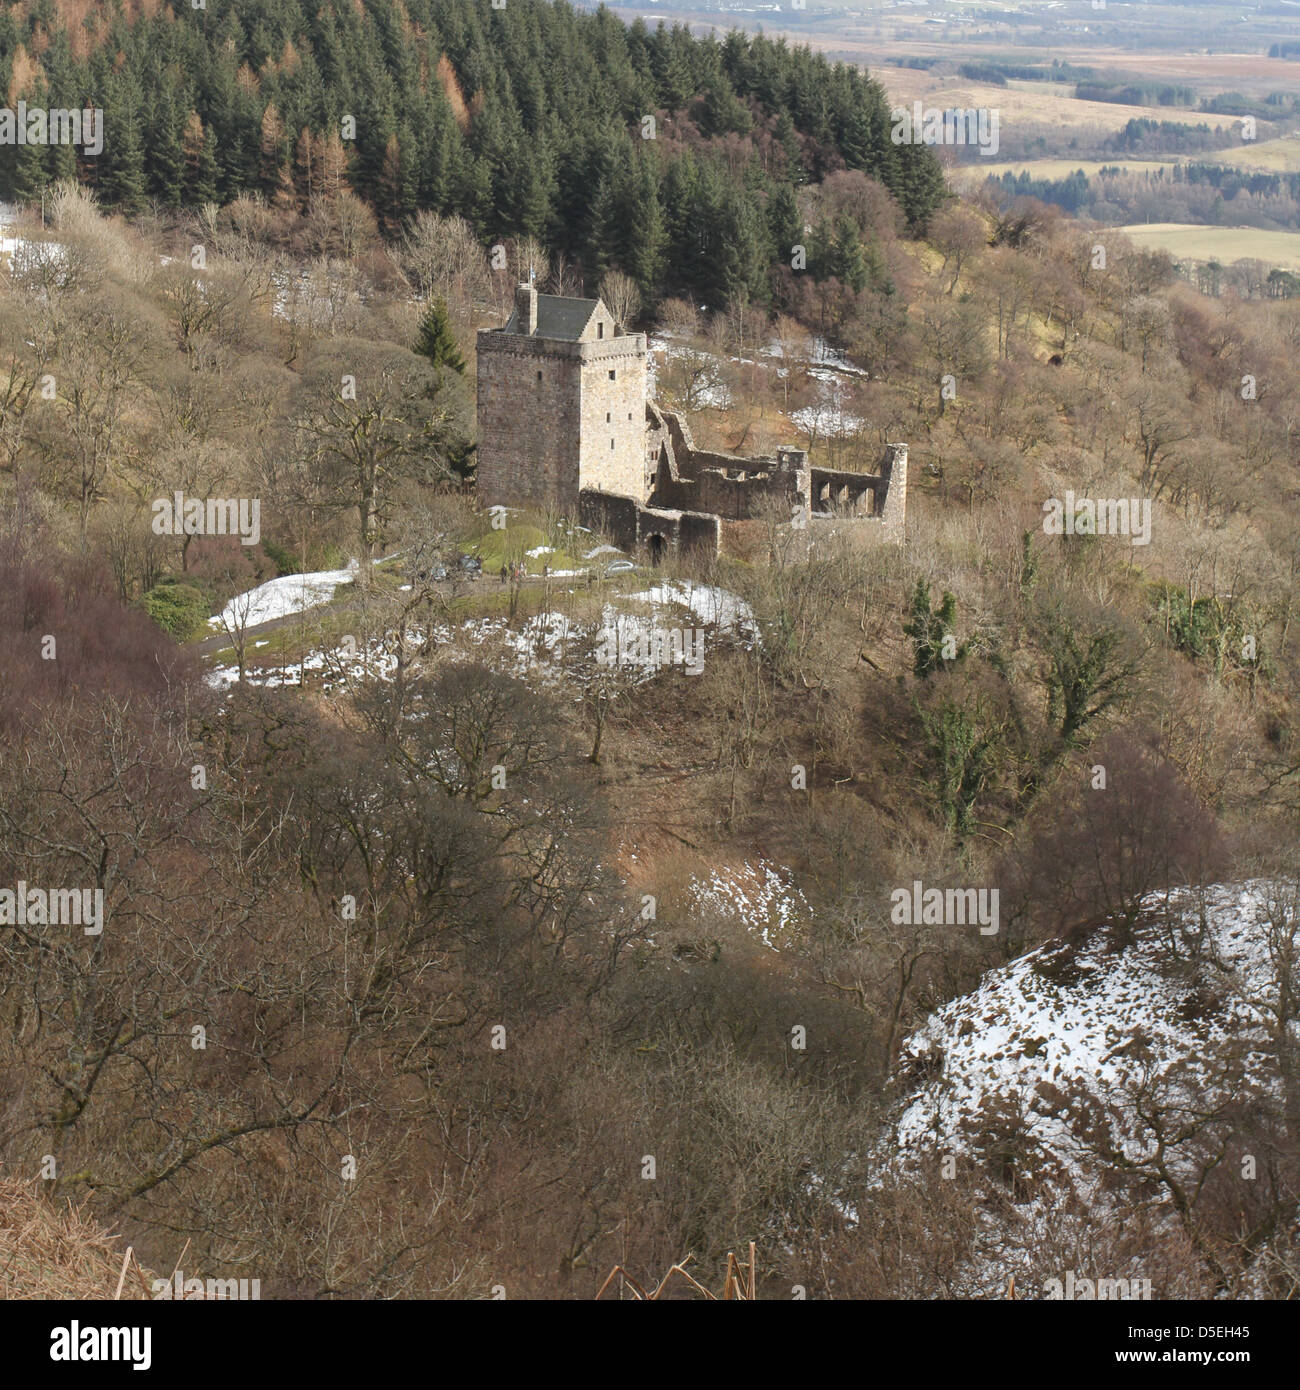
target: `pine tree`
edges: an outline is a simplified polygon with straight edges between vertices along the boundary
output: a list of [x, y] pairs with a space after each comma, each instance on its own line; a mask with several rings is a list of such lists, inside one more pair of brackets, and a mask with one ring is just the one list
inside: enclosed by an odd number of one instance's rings
[[599, 182], [592, 199], [589, 228], [584, 250], [583, 262], [586, 273], [596, 283], [608, 268], [620, 260], [619, 218], [613, 177], [608, 175]]
[[394, 131], [388, 138], [375, 203], [383, 227], [389, 234], [394, 234], [400, 230], [406, 215], [404, 193], [403, 154], [398, 136]]
[[177, 207], [183, 203], [185, 175], [184, 129], [174, 92], [169, 87], [164, 89], [153, 109], [148, 147], [148, 185], [152, 193], [166, 206]]
[[737, 97], [725, 78], [721, 78], [707, 92], [701, 105], [700, 124], [704, 133], [712, 137], [732, 132], [747, 134], [752, 128], [753, 123], [750, 111]]
[[639, 160], [630, 194], [629, 211], [629, 232], [625, 246], [623, 263], [627, 272], [637, 282], [645, 308], [653, 308], [660, 296], [668, 237], [659, 191], [657, 173], [649, 156]]
[[917, 579], [910, 604], [908, 621], [903, 625], [903, 632], [912, 639], [914, 656], [913, 671], [918, 678], [926, 679], [946, 661], [964, 659], [967, 652], [966, 645], [958, 646], [953, 635], [957, 608], [955, 596], [946, 589], [937, 608], [931, 610], [931, 595], [928, 582], [922, 577]]
[[112, 104], [112, 138], [105, 141], [105, 149], [98, 162], [100, 169], [99, 193], [105, 203], [131, 215], [140, 211], [144, 204], [145, 188], [145, 164], [136, 107], [128, 100], [119, 99]]
[[766, 211], [768, 228], [774, 260], [782, 264], [789, 265], [793, 254], [792, 247], [803, 242], [802, 220], [793, 189], [787, 184], [782, 183], [777, 186], [768, 201]]
[[782, 108], [777, 120], [775, 136], [783, 151], [786, 165], [785, 178], [790, 185], [797, 187], [805, 183], [807, 178], [793, 122], [788, 111]]
[[834, 257], [835, 273], [839, 279], [856, 293], [864, 290], [870, 278], [867, 259], [857, 226], [848, 214], [841, 214], [837, 220]]
[[432, 297], [420, 324], [418, 333], [412, 351], [427, 360], [439, 375], [447, 368], [462, 376], [466, 369], [466, 363], [454, 336], [445, 302], [439, 297]]
[[187, 119], [183, 143], [186, 167], [185, 182], [185, 200], [192, 207], [217, 200], [219, 173], [214, 134], [210, 128], [206, 130], [197, 112], [192, 111]]

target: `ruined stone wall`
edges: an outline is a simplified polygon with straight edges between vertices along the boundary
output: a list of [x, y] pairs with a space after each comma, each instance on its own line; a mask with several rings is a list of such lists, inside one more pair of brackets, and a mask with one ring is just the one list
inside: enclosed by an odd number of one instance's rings
[[797, 489], [796, 479], [789, 473], [748, 474], [743, 479], [727, 477], [717, 470], [705, 470], [698, 474], [694, 483], [694, 507], [698, 510], [715, 513], [725, 520], [746, 520], [760, 514], [769, 499], [776, 499], [785, 506], [793, 507]]
[[752, 458], [696, 448], [685, 420], [673, 413], [651, 408], [651, 440], [659, 444], [661, 461], [652, 496], [654, 505], [714, 513], [726, 521], [747, 520], [762, 511], [769, 498], [792, 510], [799, 505], [806, 515], [811, 509], [811, 483], [806, 451], [793, 448], [779, 449], [777, 458]]
[[717, 516], [684, 510], [681, 514], [680, 533], [680, 549], [694, 551], [715, 558], [721, 550], [722, 523]]
[[820, 468], [811, 468], [811, 491], [814, 510], [835, 511], [875, 519], [879, 524], [880, 538], [901, 544], [905, 535], [907, 472], [907, 445], [889, 444], [878, 474], [863, 474], [850, 471]]
[[885, 478], [887, 492], [879, 509], [885, 538], [891, 542], [902, 544], [905, 540], [908, 447], [904, 443], [887, 444], [887, 458], [882, 472]]
[[812, 490], [814, 511], [846, 513], [868, 517], [876, 516], [878, 511], [877, 497], [884, 497], [886, 485], [882, 476], [857, 473], [852, 471], [814, 468], [812, 472]]
[[606, 535], [621, 549], [634, 553], [642, 550], [653, 536], [660, 536], [669, 551], [698, 550], [716, 558], [720, 548], [722, 524], [717, 516], [679, 510], [646, 507], [628, 498], [593, 490], [584, 490], [580, 497], [580, 517], [583, 524]]
[[607, 537], [621, 549], [631, 551], [635, 549], [639, 536], [638, 514], [641, 507], [632, 499], [592, 490], [584, 490], [580, 493], [579, 516], [581, 524]]

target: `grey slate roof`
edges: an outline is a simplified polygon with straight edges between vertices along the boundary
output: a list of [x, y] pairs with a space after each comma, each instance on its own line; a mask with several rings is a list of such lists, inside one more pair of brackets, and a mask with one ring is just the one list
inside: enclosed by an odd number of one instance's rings
[[[574, 341], [579, 340], [600, 302], [596, 299], [575, 298], [538, 294], [536, 337]], [[517, 313], [513, 311], [505, 329], [506, 333], [515, 333], [519, 331], [516, 325]]]

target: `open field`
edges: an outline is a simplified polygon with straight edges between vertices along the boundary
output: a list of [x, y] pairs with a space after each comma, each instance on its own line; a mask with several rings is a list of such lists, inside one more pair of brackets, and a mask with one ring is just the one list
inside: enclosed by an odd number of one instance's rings
[[1251, 144], [1244, 144], [1240, 147], [1205, 155], [1202, 161], [1232, 166], [1236, 168], [1256, 170], [1272, 173], [1300, 172], [1300, 135], [1293, 135], [1283, 138]]
[[1031, 161], [1024, 160], [1003, 162], [981, 160], [956, 166], [951, 171], [954, 182], [966, 176], [981, 179], [988, 176], [999, 177], [1005, 173], [1019, 174], [1023, 172], [1040, 179], [1065, 179], [1081, 169], [1087, 177], [1094, 177], [1103, 169], [1120, 169], [1127, 173], [1150, 173], [1175, 167], [1171, 161], [1137, 160], [1087, 160], [1051, 158]]
[[1188, 163], [1217, 164], [1244, 170], [1256, 170], [1269, 173], [1300, 173], [1300, 136], [1291, 136], [1220, 151], [1207, 151], [1168, 160], [1138, 160], [1118, 158], [1102, 160], [1084, 160], [1054, 157], [1030, 160], [980, 161], [978, 165], [962, 165], [953, 170], [954, 177], [970, 172], [977, 176], [1028, 173], [1035, 178], [1062, 179], [1081, 169], [1087, 177], [1096, 177], [1102, 169], [1120, 168], [1127, 173], [1150, 173]]
[[1300, 232], [1276, 231], [1244, 227], [1220, 227], [1171, 223], [1151, 223], [1125, 226], [1118, 228], [1140, 246], [1167, 250], [1177, 258], [1205, 261], [1216, 259], [1225, 265], [1244, 258], [1256, 258], [1270, 265], [1300, 269]]
[[[1259, 53], [1163, 53], [1123, 51], [1081, 43], [1039, 48], [1032, 44], [990, 47], [988, 51], [961, 51], [955, 43], [918, 40], [887, 40], [882, 43], [863, 42], [862, 47], [873, 49], [872, 66], [896, 57], [933, 57], [959, 61], [1008, 61], [1026, 63], [1059, 61], [1104, 71], [1109, 70], [1133, 79], [1201, 86], [1208, 92], [1229, 88], [1240, 90], [1294, 89], [1300, 82], [1295, 61], [1268, 58]], [[839, 45], [826, 36], [790, 34], [820, 49]]]
[[[1262, 26], [1257, 33], [1233, 35], [1232, 51], [1194, 49], [1199, 38], [1197, 7], [1168, 7], [1168, 47], [1141, 44], [1143, 33], [1116, 25], [1109, 36], [1097, 29], [1095, 11], [1067, 29], [1050, 31], [1025, 26], [960, 20], [941, 29], [931, 22], [939, 5], [911, 15], [894, 8], [883, 14], [830, 16], [810, 9], [801, 14], [784, 7], [781, 13], [668, 6], [653, 4], [612, 6], [627, 23], [640, 16], [647, 23], [683, 23], [701, 31], [740, 28], [807, 44], [816, 49], [874, 66], [901, 57], [931, 57], [957, 62], [977, 60], [1031, 62], [1063, 62], [1125, 72], [1134, 77], [1246, 90], [1285, 87], [1298, 81], [1295, 62], [1265, 56], [1270, 42], [1295, 36], [1281, 17], [1275, 26]], [[1156, 7], [1142, 6], [1149, 21], [1157, 19]]]
[[1043, 89], [1053, 84], [1011, 82], [1006, 88], [914, 69], [873, 67], [872, 72], [884, 85], [892, 102], [903, 104], [919, 99], [931, 106], [998, 109], [1003, 130], [1016, 122], [1067, 128], [1084, 127], [1120, 130], [1132, 119], [1154, 119], [1192, 125], [1205, 124], [1214, 130], [1236, 126], [1238, 118], [1173, 107], [1150, 107], [1080, 100], [1065, 94], [1071, 90], [1068, 84], [1060, 84], [1055, 91]]
[[[997, 6], [1006, 17], [995, 16], [993, 6], [966, 7], [933, 2], [912, 13], [893, 4], [863, 14], [860, 0], [847, 0], [842, 7], [832, 2], [801, 12], [728, 9], [720, 12], [676, 3], [613, 7], [621, 19], [685, 24], [697, 34], [739, 28], [810, 46], [831, 58], [865, 66], [891, 86], [898, 59], [932, 58], [955, 64], [974, 61], [1050, 64], [1053, 60], [1095, 69], [1099, 76], [1189, 85], [1206, 97], [1229, 89], [1259, 96], [1273, 90], [1300, 91], [1300, 63], [1265, 56], [1270, 43], [1296, 36], [1285, 16], [1229, 16], [1225, 7], [1192, 5], [1122, 6], [1111, 0], [1111, 10], [1101, 13], [1071, 2], [1068, 14], [1055, 4], [1016, 3]], [[905, 70], [910, 78], [926, 75], [914, 70]], [[904, 95], [920, 95], [904, 84]]]

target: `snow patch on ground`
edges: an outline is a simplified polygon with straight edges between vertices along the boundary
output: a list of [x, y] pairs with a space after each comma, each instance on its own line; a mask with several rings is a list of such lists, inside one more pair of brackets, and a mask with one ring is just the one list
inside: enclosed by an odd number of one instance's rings
[[710, 909], [738, 920], [767, 947], [776, 950], [790, 942], [812, 913], [805, 895], [778, 868], [765, 858], [756, 862], [712, 870], [708, 878], [693, 878], [689, 889], [695, 911]]
[[719, 378], [722, 359], [705, 350], [674, 341], [662, 335], [650, 335], [647, 363], [647, 393], [651, 399], [657, 398], [660, 364], [671, 358], [685, 358], [699, 365], [703, 374], [694, 389], [693, 408], [697, 409], [729, 409], [733, 402], [731, 392]]
[[[552, 683], [569, 680], [581, 683], [594, 679], [602, 668], [624, 670], [637, 684], [674, 665], [698, 674], [698, 663], [707, 659], [708, 639], [698, 632], [689, 643], [680, 629], [682, 608], [690, 614], [691, 627], [710, 627], [748, 644], [758, 641], [752, 611], [742, 599], [721, 588], [671, 580], [638, 594], [620, 597], [603, 605], [599, 620], [578, 621], [559, 611], [542, 612], [513, 627], [505, 617], [469, 619], [454, 627], [440, 624], [426, 630], [407, 629], [407, 653], [424, 655], [443, 645], [456, 644], [509, 675]], [[245, 679], [252, 685], [299, 685], [304, 674], [320, 675], [320, 687], [327, 692], [340, 684], [368, 678], [386, 679], [397, 664], [396, 634], [390, 634], [361, 651], [331, 647], [312, 650], [302, 661], [263, 670], [246, 661]], [[235, 599], [209, 624], [220, 628], [223, 614], [231, 626], [249, 627], [329, 602], [338, 586], [355, 579], [355, 563], [345, 570], [290, 576], [268, 582]], [[239, 680], [237, 665], [214, 666], [207, 679], [217, 689], [228, 687]], [[620, 604], [654, 605], [660, 612], [629, 611]]]
[[678, 606], [686, 608], [701, 622], [717, 626], [722, 631], [733, 634], [747, 642], [756, 642], [758, 637], [757, 627], [752, 610], [744, 600], [726, 590], [685, 580], [660, 583], [646, 591], [628, 596], [630, 600], [664, 606]]
[[648, 390], [651, 397], [656, 397], [660, 370], [668, 360], [686, 358], [698, 365], [700, 376], [693, 395], [692, 409], [728, 409], [735, 403], [722, 375], [724, 361], [736, 366], [756, 368], [783, 381], [793, 368], [811, 382], [816, 402], [790, 411], [787, 417], [804, 435], [818, 438], [851, 436], [864, 429], [864, 421], [849, 408], [848, 392], [853, 382], [869, 380], [869, 373], [851, 363], [843, 352], [830, 346], [822, 336], [813, 336], [792, 345], [788, 366], [780, 343], [773, 339], [759, 348], [756, 357], [741, 355], [724, 358], [702, 346], [684, 341], [678, 335], [659, 333], [649, 337]]
[[[932, 1150], [980, 1155], [1004, 1117], [1015, 1116], [1016, 1146], [1033, 1168], [1093, 1197], [1108, 1164], [1097, 1157], [1099, 1143], [1140, 1164], [1151, 1157], [1156, 1139], [1137, 1113], [1141, 1090], [1170, 1107], [1200, 1107], [1274, 1086], [1264, 1026], [1274, 996], [1265, 911], [1270, 885], [1254, 881], [1146, 900], [1150, 919], [1127, 948], [1118, 952], [1108, 927], [1075, 952], [1054, 942], [989, 973], [978, 989], [939, 1010], [903, 1044], [896, 1073], [915, 1087], [895, 1123], [895, 1148], [902, 1154]], [[1177, 941], [1182, 960], [1174, 959], [1170, 942]]]
[[215, 629], [248, 628], [294, 614], [331, 601], [338, 586], [355, 581], [357, 566], [354, 560], [346, 569], [283, 576], [269, 581], [230, 600], [220, 613], [209, 619], [209, 626]]

